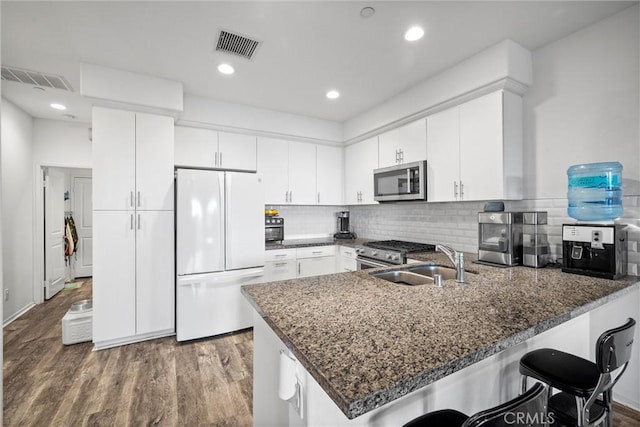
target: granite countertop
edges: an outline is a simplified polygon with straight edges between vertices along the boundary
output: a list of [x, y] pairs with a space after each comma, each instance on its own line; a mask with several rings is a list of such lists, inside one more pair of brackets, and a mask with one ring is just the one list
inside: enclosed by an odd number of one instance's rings
[[[466, 284], [461, 285], [452, 280], [444, 280], [442, 289], [432, 285], [410, 286], [391, 283], [368, 275], [373, 270], [367, 270], [254, 285], [243, 286], [242, 291], [256, 310], [349, 419], [354, 418], [536, 335], [631, 291], [640, 286], [637, 277], [614, 281], [564, 273], [558, 268], [535, 269], [526, 267], [498, 268], [472, 263], [469, 255], [465, 270], [479, 274], [465, 274]], [[451, 265], [442, 253], [426, 253], [410, 257], [447, 266]]]
[[321, 237], [319, 238], [295, 239], [287, 239], [280, 242], [268, 242], [264, 245], [266, 250], [299, 248], [305, 247], [338, 245], [354, 247], [365, 242], [372, 241], [372, 239], [364, 239], [360, 238], [352, 239], [335, 239], [332, 237]]

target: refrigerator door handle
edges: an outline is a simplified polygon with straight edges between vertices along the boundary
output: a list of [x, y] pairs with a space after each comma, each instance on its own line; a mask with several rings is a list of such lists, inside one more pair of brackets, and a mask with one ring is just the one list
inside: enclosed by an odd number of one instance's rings
[[233, 270], [220, 273], [207, 273], [178, 276], [177, 281], [177, 287], [189, 287], [196, 283], [209, 282], [213, 284], [222, 284], [236, 282], [240, 279], [245, 279], [262, 276], [264, 273], [264, 268], [261, 267], [257, 268], [253, 268], [242, 270]]

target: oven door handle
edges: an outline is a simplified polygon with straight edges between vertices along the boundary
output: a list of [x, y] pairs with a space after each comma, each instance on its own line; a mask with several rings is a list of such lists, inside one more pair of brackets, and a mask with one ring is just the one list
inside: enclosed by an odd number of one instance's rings
[[374, 261], [368, 258], [357, 257], [356, 260], [357, 262], [357, 266], [358, 270], [362, 270], [362, 265], [371, 266], [369, 267], [375, 268], [379, 268], [390, 267], [394, 265], [392, 264]]

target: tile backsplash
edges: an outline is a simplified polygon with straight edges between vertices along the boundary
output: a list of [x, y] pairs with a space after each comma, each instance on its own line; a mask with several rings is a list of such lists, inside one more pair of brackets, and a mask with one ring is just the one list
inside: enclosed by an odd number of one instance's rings
[[[336, 230], [336, 212], [349, 209], [351, 229], [361, 237], [376, 239], [396, 239], [427, 243], [442, 243], [467, 252], [478, 252], [478, 234], [477, 213], [483, 210], [485, 202], [426, 203], [422, 202], [407, 202], [373, 205], [331, 206], [275, 206], [285, 218], [285, 238], [315, 237], [332, 235]], [[567, 213], [567, 199], [538, 199], [534, 200], [512, 201], [505, 202], [505, 211], [546, 211], [548, 215], [547, 231], [551, 254], [556, 259], [562, 257], [562, 224], [576, 222]], [[640, 196], [626, 196], [624, 200], [624, 216], [615, 222], [628, 224], [628, 273], [638, 275], [640, 271]]]

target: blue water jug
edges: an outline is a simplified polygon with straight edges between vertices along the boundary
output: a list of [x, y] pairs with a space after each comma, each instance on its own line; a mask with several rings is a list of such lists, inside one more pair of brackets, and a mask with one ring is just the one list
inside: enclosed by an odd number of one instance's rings
[[568, 179], [568, 215], [575, 219], [585, 221], [609, 221], [620, 217], [623, 213], [622, 166], [619, 162], [601, 162], [597, 163], [584, 164], [571, 166], [567, 171]]

